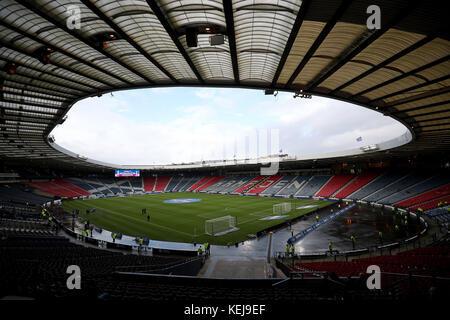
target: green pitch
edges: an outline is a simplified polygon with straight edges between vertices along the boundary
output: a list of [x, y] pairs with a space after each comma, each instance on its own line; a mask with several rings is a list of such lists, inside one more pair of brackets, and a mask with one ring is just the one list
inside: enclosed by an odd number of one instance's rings
[[[107, 230], [119, 232], [131, 236], [147, 236], [151, 239], [167, 241], [203, 243], [207, 241], [212, 244], [225, 245], [243, 241], [249, 238], [249, 234], [255, 234], [259, 231], [282, 222], [308, 213], [318, 208], [324, 208], [332, 203], [327, 201], [273, 198], [226, 195], [187, 193], [162, 193], [164, 194], [144, 195], [137, 196], [68, 201], [63, 204], [64, 209], [70, 212], [74, 209], [79, 209], [81, 218], [88, 218], [90, 222]], [[227, 215], [236, 217], [238, 230], [221, 236], [212, 236], [205, 234], [205, 221]], [[273, 205], [281, 202], [291, 202], [291, 210], [285, 218], [274, 220], [258, 220], [265, 217], [273, 216]], [[166, 199], [195, 198], [202, 200], [198, 202], [186, 203], [163, 203]], [[147, 215], [141, 214], [142, 208], [146, 208], [151, 220], [147, 222]], [[295, 209], [299, 206], [317, 205], [313, 208]], [[95, 213], [86, 214], [86, 209], [97, 208]]]

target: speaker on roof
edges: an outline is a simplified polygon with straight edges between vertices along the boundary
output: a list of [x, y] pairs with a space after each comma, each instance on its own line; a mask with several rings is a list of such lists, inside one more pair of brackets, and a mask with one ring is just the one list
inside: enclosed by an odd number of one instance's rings
[[197, 47], [198, 40], [197, 36], [198, 36], [196, 28], [187, 28], [186, 31], [186, 38], [187, 46], [190, 47]]

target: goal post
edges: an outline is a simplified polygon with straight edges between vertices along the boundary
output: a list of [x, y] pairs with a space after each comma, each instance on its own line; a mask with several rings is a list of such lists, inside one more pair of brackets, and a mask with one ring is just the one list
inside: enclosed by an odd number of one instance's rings
[[273, 213], [274, 215], [278, 215], [290, 212], [292, 208], [291, 207], [291, 202], [285, 202], [281, 203], [273, 205]]
[[205, 222], [205, 233], [209, 235], [215, 236], [219, 236], [224, 234], [238, 230], [239, 230], [236, 226], [236, 217], [231, 216], [227, 215], [229, 216], [225, 216], [213, 219], [207, 220]]

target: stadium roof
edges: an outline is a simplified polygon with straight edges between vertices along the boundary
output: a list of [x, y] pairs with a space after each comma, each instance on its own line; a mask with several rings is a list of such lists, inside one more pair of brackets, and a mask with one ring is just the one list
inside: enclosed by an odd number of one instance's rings
[[[212, 86], [269, 89], [308, 93], [346, 101], [379, 111], [400, 121], [410, 129], [414, 137], [411, 143], [393, 150], [391, 154], [403, 155], [428, 152], [444, 152], [450, 150], [450, 49], [447, 11], [432, 1], [405, 1], [259, 0], [121, 0], [1, 0], [0, 8], [0, 159], [11, 161], [26, 159], [93, 167], [103, 166], [70, 156], [53, 148], [47, 137], [56, 125], [62, 123], [67, 112], [74, 103], [84, 98], [118, 90], [166, 86]], [[381, 10], [381, 28], [370, 30], [366, 24], [368, 18], [367, 7], [377, 4]], [[211, 47], [209, 39], [212, 34], [225, 34], [224, 43]], [[199, 33], [197, 47], [187, 44], [195, 33]]]

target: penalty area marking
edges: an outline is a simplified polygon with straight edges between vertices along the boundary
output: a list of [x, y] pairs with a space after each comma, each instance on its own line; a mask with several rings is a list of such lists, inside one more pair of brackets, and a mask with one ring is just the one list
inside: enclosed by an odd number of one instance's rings
[[319, 206], [317, 205], [304, 205], [306, 206], [301, 206], [296, 208], [297, 210], [302, 209], [306, 209], [315, 208]]

